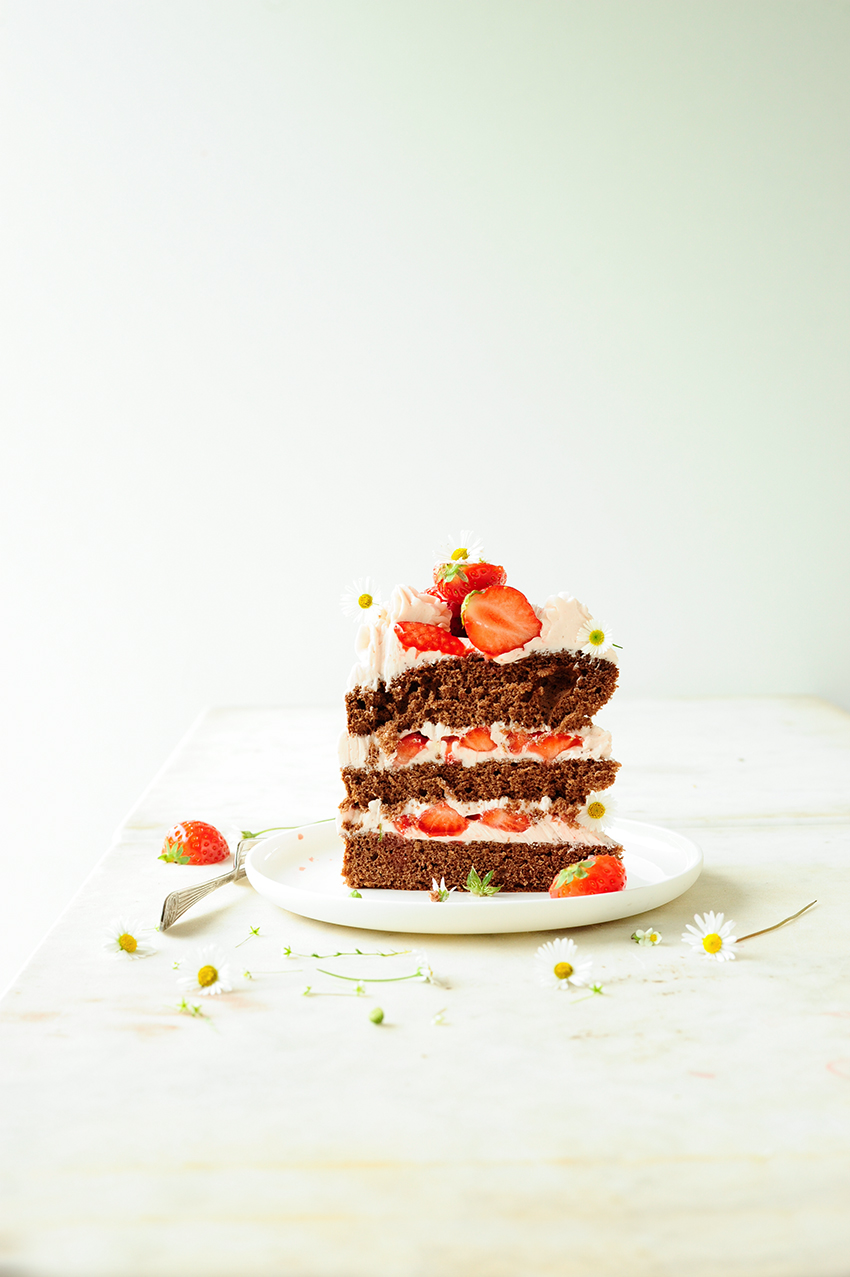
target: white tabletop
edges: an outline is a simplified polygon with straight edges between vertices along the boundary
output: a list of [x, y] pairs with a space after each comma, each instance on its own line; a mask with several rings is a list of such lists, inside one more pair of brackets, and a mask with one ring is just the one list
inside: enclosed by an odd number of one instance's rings
[[[158, 861], [163, 832], [179, 819], [199, 818], [243, 828], [298, 823], [331, 814], [339, 793], [335, 741], [341, 715], [332, 710], [225, 709], [206, 714], [143, 796], [111, 848], [2, 1003], [3, 1187], [0, 1272], [89, 1277], [336, 1277], [576, 1275], [811, 1277], [846, 1274], [850, 1229], [850, 1006], [847, 919], [850, 889], [850, 716], [820, 701], [793, 699], [614, 703], [600, 718], [614, 732], [620, 814], [685, 830], [703, 846], [707, 866], [691, 892], [647, 917], [573, 932], [606, 993], [582, 999], [535, 985], [531, 958], [547, 934], [415, 938], [445, 987], [412, 982], [368, 985], [368, 997], [323, 996], [354, 987], [315, 973], [316, 961], [281, 957], [284, 944], [301, 953], [409, 948], [410, 938], [336, 928], [285, 914], [241, 884], [224, 887], [154, 942], [159, 952], [143, 961], [110, 960], [100, 949], [102, 928], [124, 908], [155, 925], [165, 892], [217, 873]], [[795, 924], [743, 944], [739, 960], [721, 965], [696, 958], [678, 938], [695, 911], [724, 910], [742, 935], [781, 919], [816, 895], [820, 903]], [[202, 1000], [209, 1019], [181, 1014], [173, 964], [210, 939], [232, 952], [238, 976], [233, 993]], [[335, 969], [359, 975], [403, 969], [404, 959], [338, 959]], [[651, 920], [665, 937], [656, 949], [637, 948], [629, 933]], [[386, 1013], [380, 1028], [368, 1019], [378, 1003]], [[257, 925], [261, 935], [235, 947]]]

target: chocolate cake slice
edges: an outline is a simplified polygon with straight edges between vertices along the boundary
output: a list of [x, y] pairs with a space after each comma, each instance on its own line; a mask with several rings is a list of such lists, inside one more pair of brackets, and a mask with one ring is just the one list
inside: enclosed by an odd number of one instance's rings
[[351, 889], [384, 888], [429, 891], [434, 881], [464, 889], [472, 868], [505, 892], [547, 892], [558, 874], [571, 866], [586, 883], [582, 890], [611, 890], [611, 885], [591, 886], [596, 877], [623, 887], [622, 847], [603, 831], [611, 804], [604, 792], [613, 784], [619, 765], [611, 757], [611, 735], [592, 720], [616, 689], [618, 669], [610, 638], [577, 600], [566, 594], [555, 595], [538, 609], [518, 590], [506, 584], [504, 569], [458, 550], [434, 570], [435, 586], [423, 591], [399, 585], [385, 605], [376, 604], [368, 590], [353, 593], [365, 617], [357, 638], [358, 659], [345, 697], [347, 726], [339, 747], [345, 794], [337, 824], [345, 843], [343, 875]]

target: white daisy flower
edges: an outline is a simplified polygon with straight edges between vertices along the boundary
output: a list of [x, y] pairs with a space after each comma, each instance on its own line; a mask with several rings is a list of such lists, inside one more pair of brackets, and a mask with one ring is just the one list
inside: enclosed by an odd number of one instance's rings
[[560, 938], [545, 943], [538, 948], [534, 957], [535, 970], [539, 983], [546, 987], [565, 988], [569, 985], [580, 987], [586, 985], [592, 964], [592, 959], [577, 959], [578, 949], [574, 941], [564, 938]]
[[358, 578], [350, 583], [340, 596], [340, 604], [343, 612], [346, 616], [357, 617], [365, 621], [380, 607], [379, 598], [380, 591], [371, 577], [367, 576]]
[[656, 930], [651, 928], [644, 930], [636, 930], [630, 938], [638, 944], [643, 946], [660, 944], [662, 937]]
[[449, 538], [438, 547], [436, 554], [437, 562], [465, 562], [483, 559], [483, 543], [476, 533], [468, 529], [463, 529], [457, 538]]
[[430, 898], [432, 902], [443, 902], [447, 901], [450, 895], [458, 889], [454, 887], [447, 889], [444, 876], [442, 877], [438, 885], [436, 878], [432, 878], [432, 884], [430, 894]]
[[200, 948], [190, 962], [185, 963], [193, 974], [178, 978], [178, 986], [186, 993], [206, 995], [216, 995], [231, 991], [233, 987], [230, 962], [224, 950], [216, 944], [210, 944]]
[[716, 914], [710, 911], [703, 916], [695, 915], [696, 928], [687, 923], [687, 930], [682, 933], [682, 940], [690, 945], [704, 957], [710, 960], [725, 961], [736, 959], [735, 947], [738, 942], [732, 932], [735, 925], [732, 920], [724, 922], [724, 913]]
[[576, 818], [584, 827], [597, 832], [602, 831], [610, 826], [616, 814], [616, 801], [606, 792], [592, 792], [588, 796], [584, 805], [577, 813]]
[[602, 656], [606, 650], [613, 646], [613, 637], [610, 631], [606, 630], [599, 622], [591, 618], [581, 626], [576, 637], [576, 645], [580, 651], [592, 656]]
[[417, 969], [415, 974], [415, 978], [423, 982], [438, 986], [442, 983], [435, 975], [428, 961], [425, 953], [421, 951], [412, 951], [410, 955], [411, 960], [417, 964]]
[[106, 938], [103, 943], [104, 950], [113, 956], [132, 959], [144, 958], [155, 953], [157, 949], [141, 938], [144, 929], [140, 923], [123, 916], [112, 921], [106, 929]]

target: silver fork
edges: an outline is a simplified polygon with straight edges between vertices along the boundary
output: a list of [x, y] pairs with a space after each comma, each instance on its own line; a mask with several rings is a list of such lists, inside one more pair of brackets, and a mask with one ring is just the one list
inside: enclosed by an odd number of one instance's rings
[[159, 928], [160, 932], [164, 932], [193, 905], [226, 883], [239, 881], [246, 876], [244, 860], [247, 853], [259, 839], [242, 839], [237, 846], [232, 870], [224, 875], [195, 886], [172, 892], [165, 898]]

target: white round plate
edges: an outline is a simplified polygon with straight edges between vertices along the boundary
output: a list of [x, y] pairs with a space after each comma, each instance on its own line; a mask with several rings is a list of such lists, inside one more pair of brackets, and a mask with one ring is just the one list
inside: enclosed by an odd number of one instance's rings
[[247, 875], [254, 888], [267, 899], [293, 913], [321, 921], [365, 929], [426, 934], [482, 934], [571, 928], [631, 917], [671, 901], [687, 890], [698, 878], [704, 861], [699, 847], [683, 835], [657, 826], [624, 819], [616, 821], [609, 833], [624, 845], [627, 887], [621, 892], [557, 899], [545, 893], [500, 893], [487, 899], [455, 891], [444, 904], [431, 903], [428, 892], [375, 889], [363, 889], [362, 898], [353, 897], [341, 877], [344, 846], [333, 825], [322, 823], [274, 835], [253, 846], [246, 858]]

